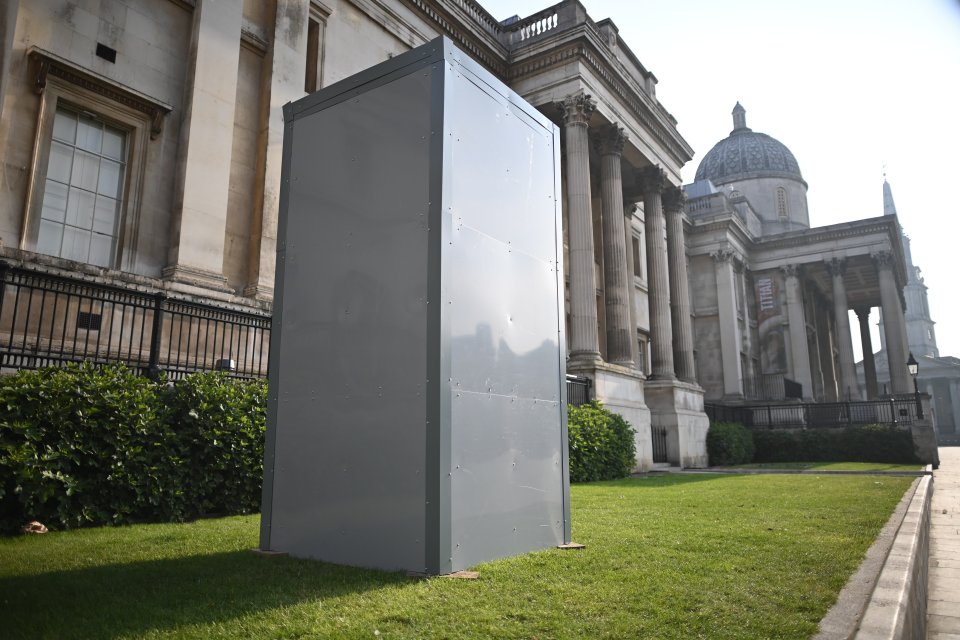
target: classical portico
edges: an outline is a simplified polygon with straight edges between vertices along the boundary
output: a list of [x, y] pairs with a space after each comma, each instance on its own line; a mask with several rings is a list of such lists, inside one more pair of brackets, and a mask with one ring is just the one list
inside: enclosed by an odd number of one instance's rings
[[[698, 181], [685, 187], [688, 198], [686, 209], [691, 224], [687, 238], [698, 379], [710, 401], [740, 404], [768, 400], [799, 400], [829, 402], [877, 398], [880, 393], [869, 330], [872, 309], [883, 309], [884, 342], [891, 345], [889, 394], [909, 392], [903, 288], [907, 280], [900, 228], [894, 215], [820, 227], [809, 228], [805, 182], [793, 154], [778, 140], [747, 128], [745, 108], [738, 104], [733, 110], [733, 131], [706, 154], [697, 170]], [[867, 373], [864, 388], [857, 381], [850, 313], [856, 311]]]
[[[565, 244], [567, 249], [569, 372], [592, 378], [596, 397], [624, 416], [637, 430], [638, 469], [648, 469], [653, 464], [650, 428], [667, 429], [669, 462], [686, 466], [706, 465], [705, 436], [708, 422], [703, 411], [702, 391], [694, 380], [692, 332], [686, 267], [685, 218], [682, 193], [677, 184], [677, 166], [668, 172], [670, 154], [652, 155], [649, 134], [633, 122], [614, 117], [608, 110], [612, 96], [599, 99], [580, 89], [552, 103], [561, 128], [564, 151], [562, 158], [565, 195]], [[649, 346], [650, 371], [640, 359], [638, 336]], [[636, 229], [641, 229], [644, 252], [635, 251]], [[644, 254], [642, 266], [635, 263]]]

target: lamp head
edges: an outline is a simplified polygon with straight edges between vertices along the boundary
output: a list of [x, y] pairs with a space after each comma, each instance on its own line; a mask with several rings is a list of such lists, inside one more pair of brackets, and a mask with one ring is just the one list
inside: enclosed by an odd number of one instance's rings
[[908, 370], [911, 376], [916, 377], [918, 374], [919, 368], [919, 364], [911, 352], [910, 351], [909, 356], [907, 363]]

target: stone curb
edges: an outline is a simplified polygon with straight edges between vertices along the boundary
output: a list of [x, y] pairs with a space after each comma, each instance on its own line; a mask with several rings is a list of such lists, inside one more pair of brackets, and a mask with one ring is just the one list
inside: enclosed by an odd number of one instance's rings
[[926, 634], [927, 583], [929, 561], [929, 537], [933, 480], [930, 475], [920, 478], [912, 498], [895, 536], [856, 632], [852, 637], [861, 640], [914, 638], [923, 639]]

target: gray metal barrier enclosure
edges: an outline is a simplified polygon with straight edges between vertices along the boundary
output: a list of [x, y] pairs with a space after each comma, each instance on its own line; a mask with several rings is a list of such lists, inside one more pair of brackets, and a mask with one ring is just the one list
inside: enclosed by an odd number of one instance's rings
[[286, 106], [285, 133], [261, 537], [261, 548], [345, 564], [437, 574], [451, 573], [487, 560], [568, 542], [570, 533], [559, 182], [559, 130], [542, 115], [442, 38]]

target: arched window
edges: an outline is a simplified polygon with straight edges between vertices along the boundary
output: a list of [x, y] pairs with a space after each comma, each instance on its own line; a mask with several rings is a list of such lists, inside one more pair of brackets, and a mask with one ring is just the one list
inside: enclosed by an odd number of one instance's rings
[[777, 209], [779, 218], [783, 220], [788, 218], [786, 191], [784, 187], [778, 187], [776, 191]]

